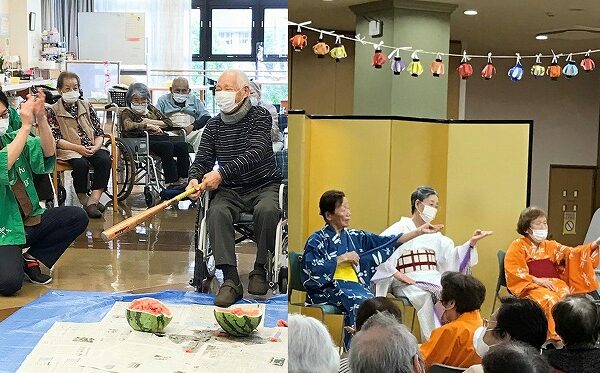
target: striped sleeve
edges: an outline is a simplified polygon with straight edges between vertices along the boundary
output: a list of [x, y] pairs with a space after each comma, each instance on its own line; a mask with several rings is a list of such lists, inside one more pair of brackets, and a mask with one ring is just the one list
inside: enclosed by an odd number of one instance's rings
[[216, 121], [214, 120], [209, 120], [202, 135], [199, 147], [189, 172], [189, 178], [194, 179], [201, 180], [204, 175], [212, 170], [216, 159], [215, 143]]

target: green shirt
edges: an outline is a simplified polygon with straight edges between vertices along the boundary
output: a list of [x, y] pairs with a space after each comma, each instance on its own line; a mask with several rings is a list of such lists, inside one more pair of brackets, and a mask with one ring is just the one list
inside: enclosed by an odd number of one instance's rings
[[[44, 157], [43, 151], [39, 137], [28, 136], [23, 151], [10, 170], [8, 168], [8, 150], [7, 145], [13, 141], [18, 132], [13, 131], [6, 133], [0, 137], [2, 144], [0, 152], [0, 246], [7, 245], [20, 245], [25, 244], [26, 240], [24, 226], [19, 207], [11, 188], [19, 177], [23, 183], [32, 204], [33, 209], [31, 216], [42, 215], [46, 209], [40, 207], [38, 197], [32, 177], [32, 173], [45, 174], [53, 172], [56, 161], [55, 156]], [[9, 126], [13, 124], [12, 117]]]

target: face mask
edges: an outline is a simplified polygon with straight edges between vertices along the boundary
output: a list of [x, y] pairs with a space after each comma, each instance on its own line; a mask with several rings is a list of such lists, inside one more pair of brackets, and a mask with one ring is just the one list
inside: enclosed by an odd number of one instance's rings
[[487, 330], [487, 328], [483, 326], [482, 326], [478, 328], [477, 328], [474, 334], [473, 340], [473, 344], [476, 352], [478, 356], [482, 357], [489, 351], [489, 347], [484, 340], [484, 336]]
[[548, 230], [546, 229], [541, 229], [535, 230], [537, 229], [531, 229], [532, 233], [532, 237], [536, 242], [540, 242], [546, 239], [547, 238]]
[[62, 96], [63, 100], [67, 103], [72, 103], [76, 102], [79, 98], [80, 96], [80, 92], [78, 91], [68, 91], [70, 92], [66, 92], [62, 93]]
[[7, 119], [0, 119], [0, 136], [4, 135], [6, 132], [8, 128], [9, 124], [9, 118], [5, 118]]
[[147, 104], [138, 104], [132, 103], [131, 105], [131, 109], [135, 112], [141, 115], [145, 115], [148, 111]]
[[252, 105], [254, 106], [258, 106], [259, 101], [257, 97], [253, 96], [250, 96], [250, 100]]
[[238, 105], [235, 101], [236, 94], [239, 90], [237, 91], [217, 91], [215, 94], [215, 99], [217, 104], [219, 108], [222, 112], [227, 114], [231, 113], [236, 109]]
[[188, 95], [186, 94], [182, 94], [172, 93], [174, 101], [178, 103], [182, 103], [186, 101], [188, 97]]
[[423, 211], [419, 213], [421, 217], [426, 223], [430, 223], [431, 221], [435, 219], [437, 213], [437, 209], [428, 205], [423, 204]]

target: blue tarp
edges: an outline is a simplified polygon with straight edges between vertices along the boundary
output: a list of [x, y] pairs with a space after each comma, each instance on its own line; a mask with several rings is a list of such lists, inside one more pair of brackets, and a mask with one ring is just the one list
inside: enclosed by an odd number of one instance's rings
[[[213, 305], [214, 295], [179, 291], [165, 291], [153, 293], [137, 294], [72, 291], [50, 291], [14, 313], [0, 324], [0, 372], [15, 372], [43, 335], [56, 322], [99, 322], [112, 307], [116, 301], [131, 301], [136, 298], [151, 297], [158, 299], [165, 303], [182, 304], [194, 304]], [[265, 301], [266, 307], [264, 319], [264, 326], [273, 327], [279, 319], [287, 319], [288, 308], [287, 303], [287, 295], [282, 294]], [[238, 303], [256, 303], [256, 301], [243, 300]]]

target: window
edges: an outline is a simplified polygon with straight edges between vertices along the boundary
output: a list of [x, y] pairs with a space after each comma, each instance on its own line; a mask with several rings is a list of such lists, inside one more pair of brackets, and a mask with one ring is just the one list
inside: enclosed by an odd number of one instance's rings
[[211, 13], [211, 18], [209, 22], [209, 27], [211, 27], [212, 36], [211, 43], [211, 55], [219, 55], [238, 56], [240, 55], [251, 56], [253, 52], [251, 35], [253, 27], [252, 9], [213, 9]]
[[288, 13], [287, 9], [277, 9], [272, 8], [264, 10], [264, 53], [268, 60], [268, 56], [281, 57], [287, 57], [288, 46], [287, 29]]

